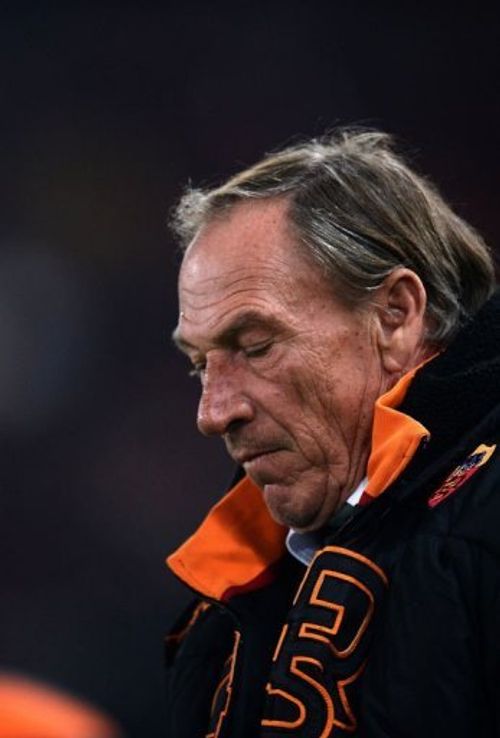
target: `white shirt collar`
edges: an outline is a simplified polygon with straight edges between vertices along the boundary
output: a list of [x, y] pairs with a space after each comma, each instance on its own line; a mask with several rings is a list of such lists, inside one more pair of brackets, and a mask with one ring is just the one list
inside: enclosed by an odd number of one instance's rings
[[[306, 566], [310, 564], [316, 553], [323, 545], [323, 538], [324, 534], [320, 531], [314, 531], [307, 533], [300, 533], [290, 528], [286, 540], [286, 545], [288, 550], [291, 555]], [[361, 497], [367, 485], [368, 481], [366, 476], [359, 484], [351, 495], [347, 498], [346, 503], [354, 507], [358, 504]]]

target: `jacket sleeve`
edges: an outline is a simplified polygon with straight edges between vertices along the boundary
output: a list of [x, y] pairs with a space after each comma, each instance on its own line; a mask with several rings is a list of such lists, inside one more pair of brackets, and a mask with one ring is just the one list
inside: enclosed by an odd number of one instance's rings
[[393, 574], [388, 596], [376, 630], [371, 655], [363, 678], [359, 738], [436, 738], [451, 734], [455, 738], [486, 738], [499, 737], [500, 673], [499, 663], [500, 581], [498, 560], [478, 544], [461, 539], [427, 535], [417, 537], [408, 547]]

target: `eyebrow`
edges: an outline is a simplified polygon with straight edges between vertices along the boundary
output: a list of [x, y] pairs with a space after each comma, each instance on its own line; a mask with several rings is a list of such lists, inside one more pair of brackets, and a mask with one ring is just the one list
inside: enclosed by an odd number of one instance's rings
[[[254, 327], [264, 327], [272, 330], [279, 331], [284, 329], [282, 322], [273, 316], [263, 314], [255, 310], [247, 310], [240, 314], [226, 327], [214, 337], [213, 343], [218, 345], [227, 346], [233, 344], [236, 337], [244, 330]], [[196, 347], [180, 335], [179, 327], [177, 327], [172, 334], [172, 340], [179, 349], [184, 350], [195, 349]]]

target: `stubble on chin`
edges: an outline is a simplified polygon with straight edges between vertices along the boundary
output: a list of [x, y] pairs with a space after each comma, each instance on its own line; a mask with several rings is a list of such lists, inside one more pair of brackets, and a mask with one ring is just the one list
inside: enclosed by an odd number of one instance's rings
[[309, 485], [305, 483], [297, 483], [289, 485], [276, 483], [263, 485], [263, 497], [271, 516], [276, 522], [300, 532], [313, 531], [325, 525], [330, 517], [335, 512], [336, 504], [325, 486]]

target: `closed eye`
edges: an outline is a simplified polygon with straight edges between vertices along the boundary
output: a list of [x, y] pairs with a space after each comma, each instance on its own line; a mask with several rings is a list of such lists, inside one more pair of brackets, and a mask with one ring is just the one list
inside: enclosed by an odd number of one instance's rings
[[265, 341], [267, 342], [257, 344], [250, 346], [242, 347], [242, 350], [246, 357], [252, 358], [257, 357], [263, 356], [271, 349], [273, 342], [271, 341]]
[[[269, 351], [273, 344], [273, 340], [266, 340], [265, 342], [261, 342], [257, 344], [253, 344], [248, 346], [243, 346], [239, 349], [246, 358], [256, 358], [265, 356]], [[200, 361], [198, 362], [193, 362], [192, 367], [188, 373], [190, 377], [194, 377], [202, 379], [206, 368], [206, 361]]]

